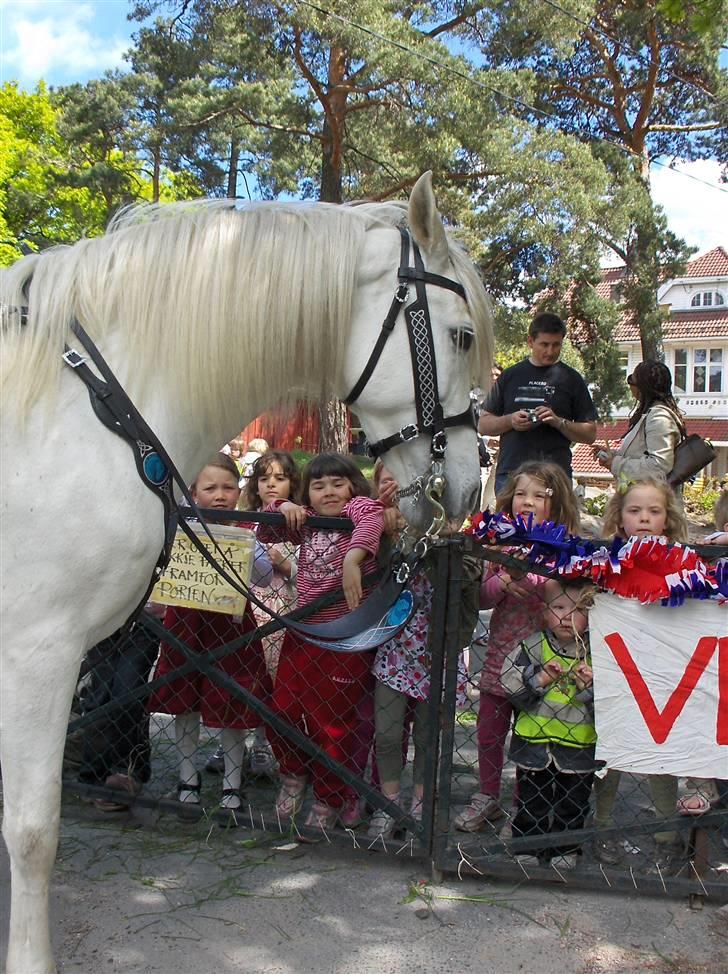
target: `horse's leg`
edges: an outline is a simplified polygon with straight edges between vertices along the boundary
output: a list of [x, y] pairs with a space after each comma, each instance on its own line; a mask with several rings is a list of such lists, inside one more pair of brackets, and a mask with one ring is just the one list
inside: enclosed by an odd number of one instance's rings
[[50, 946], [48, 907], [49, 885], [58, 842], [62, 764], [69, 713], [83, 647], [80, 639], [72, 643], [46, 630], [39, 639], [37, 629], [31, 639], [15, 637], [13, 648], [9, 645], [13, 631], [7, 629], [5, 635], [1, 698], [2, 728], [1, 749], [4, 807], [3, 833], [10, 858], [12, 879], [10, 928], [6, 974], [53, 974], [56, 970]]

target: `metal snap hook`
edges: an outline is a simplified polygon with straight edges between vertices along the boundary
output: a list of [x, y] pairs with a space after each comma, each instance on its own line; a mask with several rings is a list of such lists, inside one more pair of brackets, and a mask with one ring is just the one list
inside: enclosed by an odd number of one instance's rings
[[447, 522], [446, 513], [444, 508], [439, 499], [444, 491], [446, 483], [445, 477], [440, 473], [436, 473], [429, 477], [424, 493], [426, 497], [433, 507], [435, 511], [432, 523], [425, 533], [426, 538], [438, 537]]

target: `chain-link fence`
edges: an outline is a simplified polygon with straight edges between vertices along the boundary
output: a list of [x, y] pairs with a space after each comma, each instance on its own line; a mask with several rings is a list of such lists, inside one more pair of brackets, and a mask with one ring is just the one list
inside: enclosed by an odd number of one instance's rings
[[[593, 586], [550, 578], [548, 571], [459, 536], [434, 543], [411, 583], [418, 607], [400, 636], [374, 651], [342, 653], [312, 645], [250, 606], [239, 616], [174, 606], [144, 615], [131, 631], [100, 643], [84, 662], [66, 753], [66, 785], [106, 811], [124, 810], [134, 803], [149, 804], [182, 821], [257, 828], [298, 839], [341, 840], [385, 853], [426, 855], [436, 870], [644, 892], [728, 897], [728, 783], [713, 778], [685, 780], [669, 774], [604, 773], [595, 760], [599, 699], [588, 637]], [[316, 622], [340, 616], [344, 598], [339, 590], [290, 615]], [[319, 571], [325, 574], [337, 536], [328, 529], [305, 530], [303, 544], [312, 546]], [[291, 610], [291, 563], [281, 585], [255, 590], [277, 610]], [[266, 526], [267, 545], [276, 544], [274, 516], [256, 515]], [[294, 563], [298, 553], [289, 546], [271, 560]]]

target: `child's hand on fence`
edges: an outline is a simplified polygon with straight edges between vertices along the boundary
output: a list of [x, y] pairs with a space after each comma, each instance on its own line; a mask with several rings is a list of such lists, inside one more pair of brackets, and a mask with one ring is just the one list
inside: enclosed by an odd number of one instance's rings
[[592, 685], [593, 681], [593, 669], [587, 664], [582, 662], [575, 667], [573, 671], [574, 680], [579, 690], [583, 690]]
[[291, 565], [287, 555], [276, 546], [270, 546], [268, 550], [269, 557], [275, 571], [286, 578], [290, 578], [291, 574]]
[[708, 535], [702, 539], [702, 544], [715, 545], [728, 545], [728, 532], [715, 532]]
[[522, 574], [516, 571], [507, 571], [502, 569], [497, 573], [497, 577], [504, 592], [519, 601], [523, 601], [531, 595], [527, 587], [520, 585], [518, 580], [524, 577], [525, 573]]
[[550, 660], [544, 664], [542, 669], [538, 676], [538, 682], [540, 686], [544, 687], [549, 685], [562, 677], [563, 673], [562, 667], [558, 660]]
[[289, 501], [282, 503], [278, 511], [285, 516], [287, 526], [289, 530], [296, 531], [301, 529], [304, 525], [308, 515], [306, 508]]
[[404, 529], [405, 521], [397, 507], [386, 507], [384, 511], [384, 534], [395, 535]]
[[380, 483], [378, 491], [378, 499], [386, 509], [396, 507], [395, 502], [396, 493], [399, 489], [398, 483], [392, 479], [386, 479]]

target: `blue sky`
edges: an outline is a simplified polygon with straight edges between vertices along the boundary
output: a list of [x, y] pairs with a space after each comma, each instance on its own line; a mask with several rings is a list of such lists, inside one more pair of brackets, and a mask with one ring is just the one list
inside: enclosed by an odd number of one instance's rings
[[[138, 25], [129, 23], [126, 18], [131, 6], [128, 0], [0, 0], [0, 83], [17, 80], [24, 89], [32, 90], [41, 78], [51, 85], [62, 85], [97, 77], [109, 68], [124, 67], [123, 53], [130, 45], [132, 32]], [[672, 230], [702, 252], [720, 244], [728, 247], [728, 184], [718, 188], [720, 173], [717, 163], [708, 160], [679, 166], [676, 171], [654, 166], [652, 178], [653, 196], [666, 210]]]

